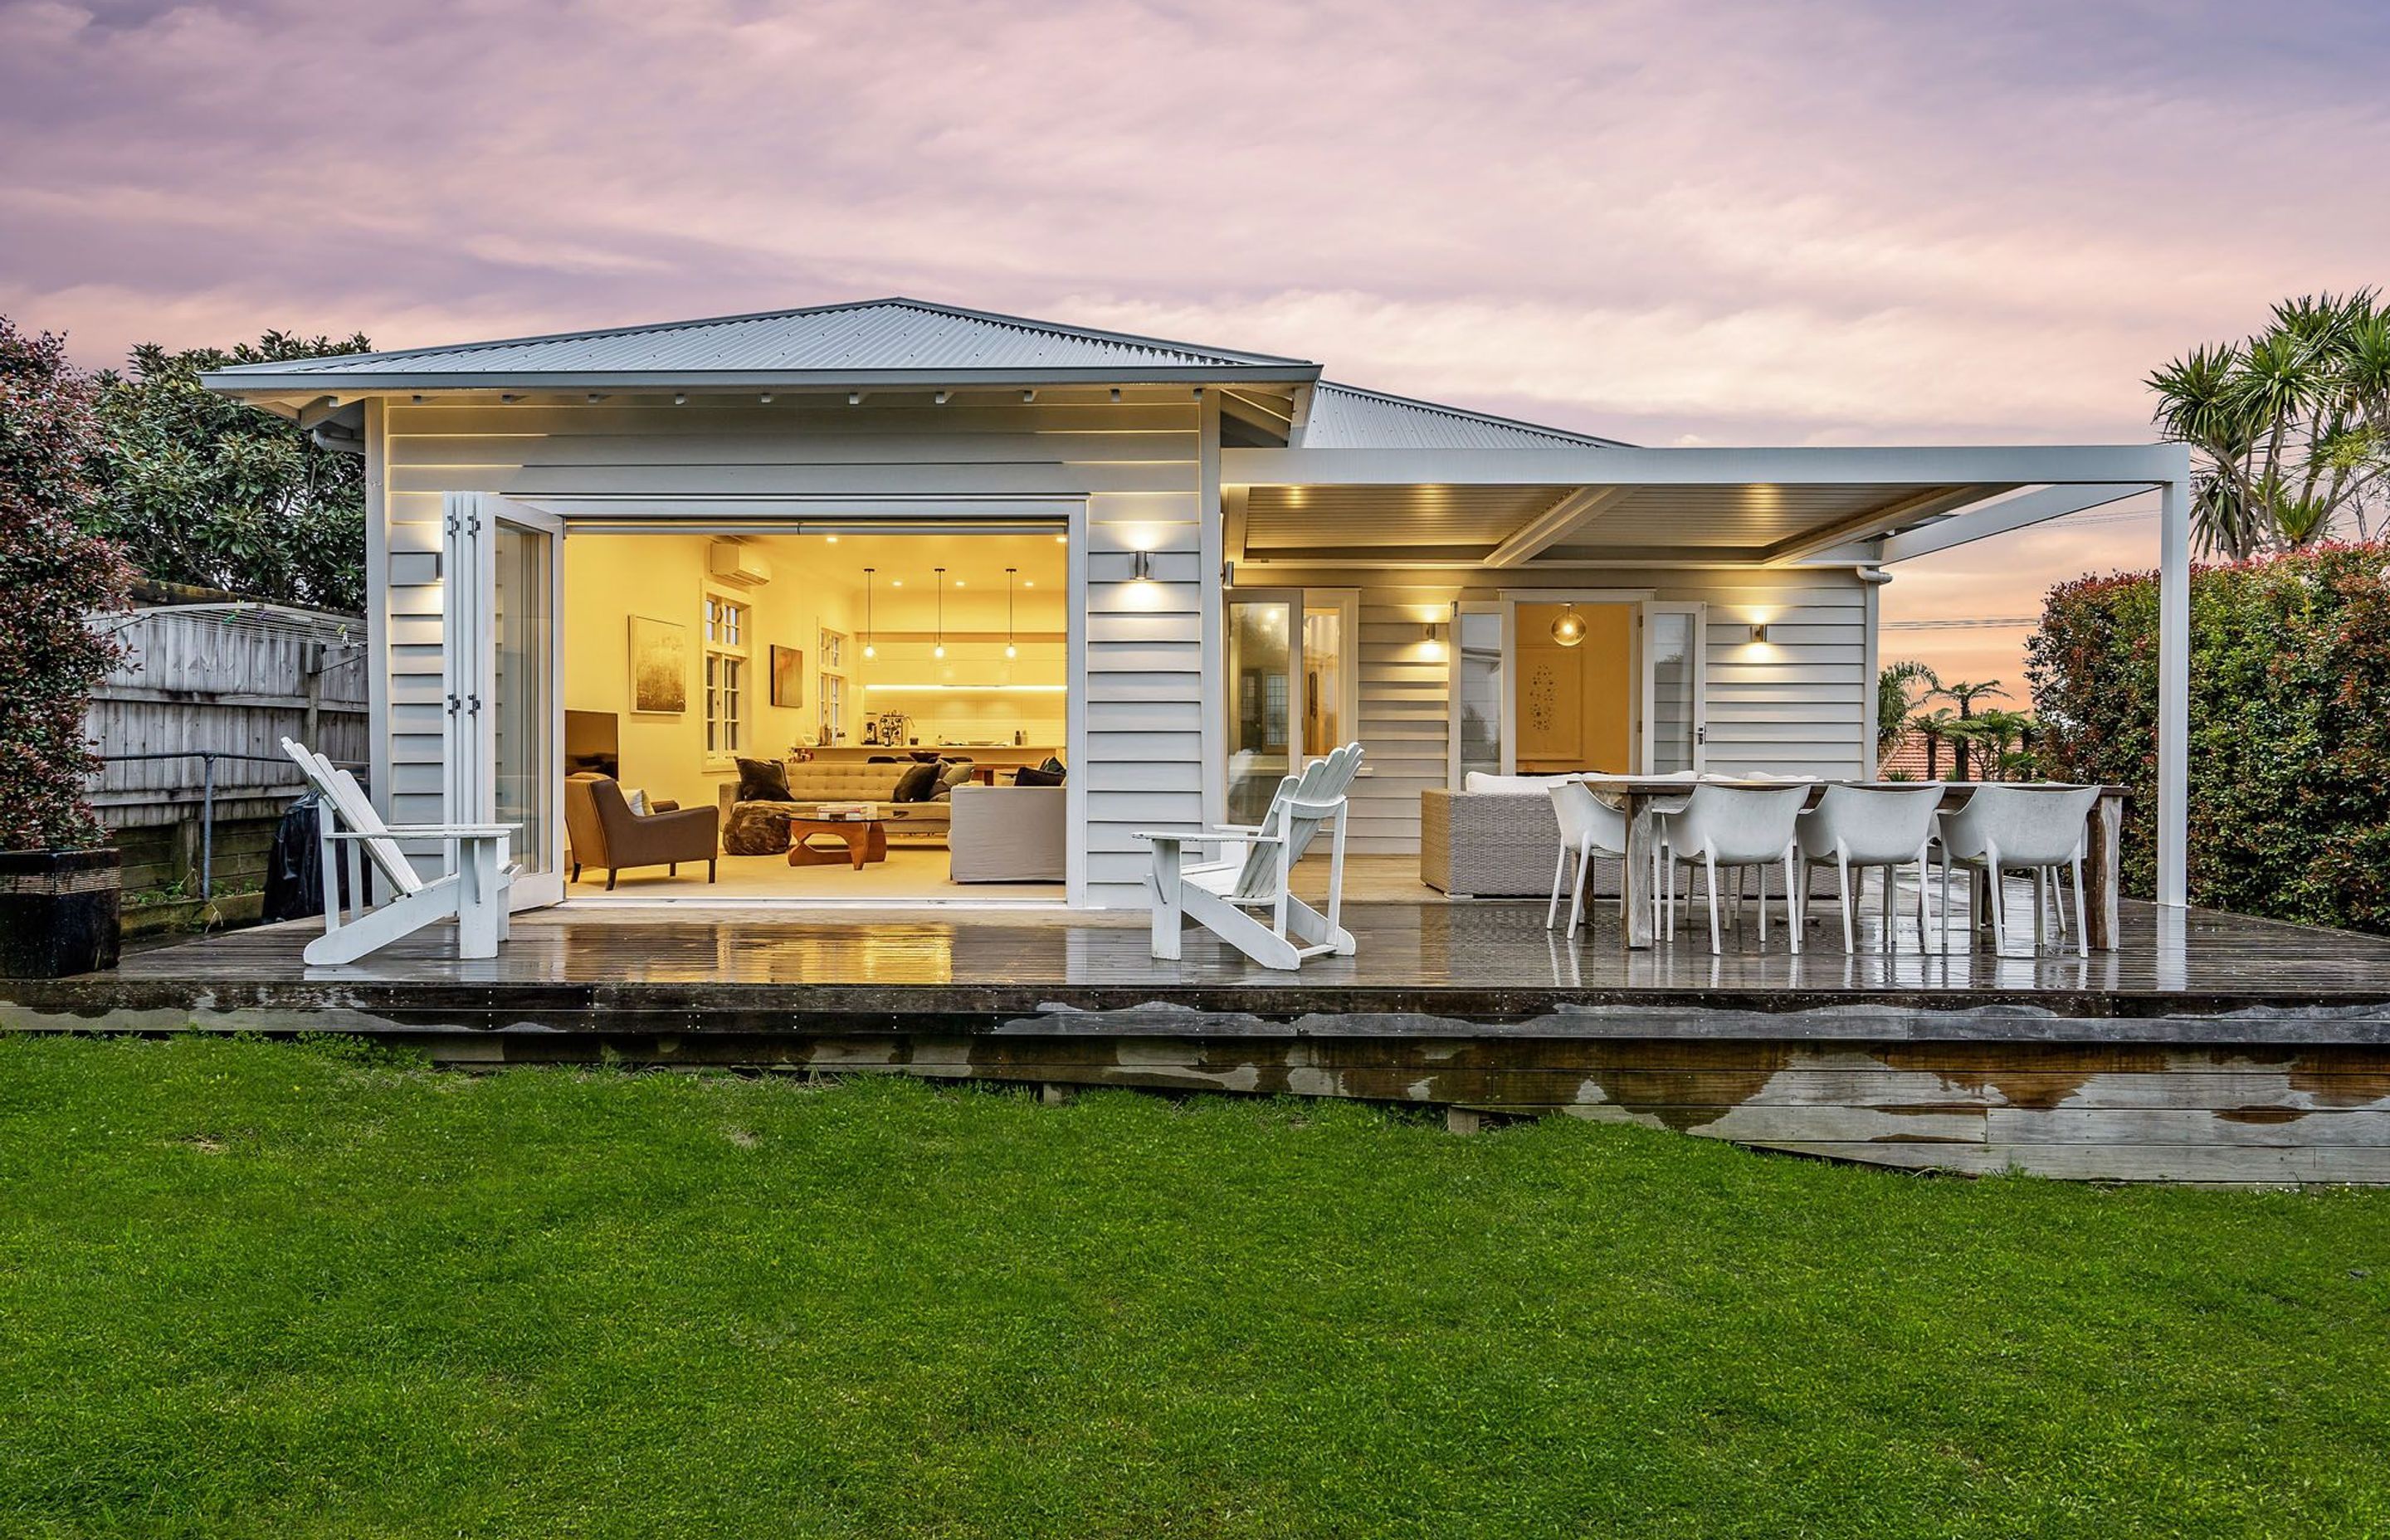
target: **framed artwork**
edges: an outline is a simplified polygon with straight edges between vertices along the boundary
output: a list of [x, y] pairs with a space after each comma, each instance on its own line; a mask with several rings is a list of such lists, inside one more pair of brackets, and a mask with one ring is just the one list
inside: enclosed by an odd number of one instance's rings
[[803, 706], [803, 655], [801, 649], [774, 645], [769, 648], [770, 677], [770, 703], [777, 708], [797, 708]]
[[687, 660], [687, 628], [679, 623], [634, 615], [630, 619], [631, 710], [636, 712], [676, 714], [686, 712]]

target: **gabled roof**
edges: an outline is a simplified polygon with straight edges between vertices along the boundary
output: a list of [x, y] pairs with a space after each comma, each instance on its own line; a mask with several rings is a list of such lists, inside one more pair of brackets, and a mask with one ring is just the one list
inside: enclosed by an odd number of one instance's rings
[[1305, 381], [1316, 379], [1319, 366], [1305, 361], [1065, 326], [900, 298], [573, 333], [234, 366], [203, 375], [208, 387], [238, 391], [302, 391], [341, 383], [355, 389], [623, 386], [956, 384], [1025, 385], [1052, 382]]
[[1407, 448], [1429, 449], [1627, 447], [1620, 442], [1322, 380], [1316, 387], [1303, 442], [1309, 448]]

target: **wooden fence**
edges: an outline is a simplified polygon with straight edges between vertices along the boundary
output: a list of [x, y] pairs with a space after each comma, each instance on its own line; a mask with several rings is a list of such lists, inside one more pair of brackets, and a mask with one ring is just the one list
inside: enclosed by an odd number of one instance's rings
[[368, 732], [363, 622], [354, 618], [247, 604], [205, 604], [146, 610], [97, 621], [127, 643], [129, 655], [95, 693], [86, 714], [86, 734], [107, 762], [86, 794], [126, 853], [126, 887], [131, 892], [186, 881], [198, 868], [209, 767], [201, 754], [212, 754], [215, 878], [218, 890], [251, 884], [263, 871], [273, 821], [302, 788], [298, 770], [280, 754], [278, 739], [290, 736], [341, 762], [362, 762], [367, 754]]

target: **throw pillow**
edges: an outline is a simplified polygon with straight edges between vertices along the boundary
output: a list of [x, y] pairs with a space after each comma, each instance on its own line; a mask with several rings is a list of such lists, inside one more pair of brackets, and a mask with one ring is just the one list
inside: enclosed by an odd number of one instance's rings
[[635, 815], [647, 816], [651, 811], [647, 793], [641, 789], [632, 789], [624, 792], [625, 801], [630, 810]]
[[1037, 768], [1047, 773], [1059, 776], [1062, 776], [1067, 772], [1064, 764], [1056, 757], [1049, 755]]
[[1050, 772], [1041, 767], [1022, 766], [1015, 772], [1013, 784], [1017, 786], [1033, 787], [1059, 787], [1065, 784], [1066, 776], [1058, 772]]
[[895, 785], [891, 800], [897, 804], [930, 801], [937, 784], [937, 766], [932, 764], [914, 764], [901, 775]]
[[739, 758], [736, 760], [739, 780], [734, 802], [760, 801], [787, 802], [794, 800], [787, 781], [785, 766], [779, 762]]

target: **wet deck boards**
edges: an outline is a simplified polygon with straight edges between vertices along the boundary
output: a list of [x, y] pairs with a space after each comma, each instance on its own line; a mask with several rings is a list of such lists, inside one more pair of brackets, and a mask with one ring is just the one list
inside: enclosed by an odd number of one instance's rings
[[1690, 939], [1630, 956], [1608, 921], [1574, 942], [1544, 930], [1542, 904], [1368, 904], [1347, 909], [1361, 951], [1283, 975], [1253, 967], [1190, 931], [1181, 963], [1151, 959], [1141, 917], [777, 911], [557, 913], [522, 918], [500, 958], [459, 963], [430, 935], [342, 969], [306, 969], [297, 955], [313, 927], [269, 928], [132, 956], [115, 974], [0, 985], [0, 1023], [19, 1029], [352, 1031], [417, 1042], [448, 1061], [485, 1064], [623, 1059], [824, 1072], [888, 1072], [1045, 1084], [1337, 1096], [1492, 1111], [1629, 1120], [1748, 1144], [1902, 1166], [2224, 1182], [2390, 1181], [2390, 941], [2207, 913], [2173, 916], [2128, 904], [2114, 953], [1919, 953], [1912, 930], [1896, 952], [1842, 953], [1837, 921], [1816, 924], [1802, 956], [1747, 933], [1721, 958]]

